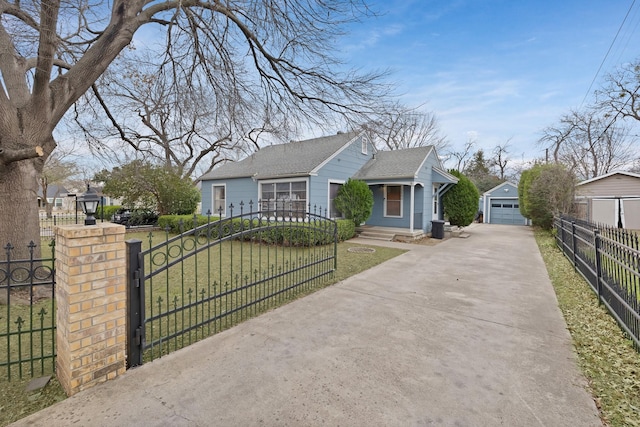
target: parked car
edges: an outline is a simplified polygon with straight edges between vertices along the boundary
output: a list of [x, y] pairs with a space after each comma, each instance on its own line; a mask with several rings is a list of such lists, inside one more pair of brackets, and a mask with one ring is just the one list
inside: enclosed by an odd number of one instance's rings
[[111, 222], [127, 226], [154, 225], [157, 223], [158, 217], [157, 213], [146, 209], [134, 209], [120, 208], [113, 214]]

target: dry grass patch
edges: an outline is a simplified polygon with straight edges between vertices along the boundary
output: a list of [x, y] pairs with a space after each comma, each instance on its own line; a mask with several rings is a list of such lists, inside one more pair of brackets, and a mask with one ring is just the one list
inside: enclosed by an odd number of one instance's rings
[[627, 338], [613, 318], [609, 315], [604, 306], [599, 306], [596, 296], [583, 278], [579, 275], [557, 247], [554, 238], [549, 232], [537, 230], [535, 236], [557, 296], [559, 305], [573, 339], [580, 366], [590, 385], [593, 396], [601, 412], [602, 419], [610, 426], [640, 426], [640, 354], [632, 347], [632, 341]]

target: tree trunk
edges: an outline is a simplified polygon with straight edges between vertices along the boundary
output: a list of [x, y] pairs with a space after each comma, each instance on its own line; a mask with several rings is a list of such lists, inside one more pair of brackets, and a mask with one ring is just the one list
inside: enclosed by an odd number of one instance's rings
[[[5, 166], [0, 176], [0, 245], [4, 248], [10, 243], [14, 248], [11, 254], [11, 259], [29, 259], [28, 245], [32, 240], [37, 246], [33, 256], [40, 259], [40, 240], [39, 213], [37, 201], [37, 195], [39, 170], [41, 162], [37, 159], [13, 162]], [[2, 250], [0, 254], [0, 260], [6, 259], [6, 251]]]

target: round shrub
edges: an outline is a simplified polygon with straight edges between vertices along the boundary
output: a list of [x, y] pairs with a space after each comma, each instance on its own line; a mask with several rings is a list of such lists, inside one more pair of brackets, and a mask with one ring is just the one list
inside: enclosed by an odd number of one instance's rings
[[468, 178], [457, 171], [451, 169], [450, 173], [459, 179], [458, 183], [456, 184], [444, 194], [443, 201], [445, 216], [448, 218], [451, 225], [462, 226], [466, 226], [472, 223], [478, 210], [479, 200], [479, 193], [476, 187]]

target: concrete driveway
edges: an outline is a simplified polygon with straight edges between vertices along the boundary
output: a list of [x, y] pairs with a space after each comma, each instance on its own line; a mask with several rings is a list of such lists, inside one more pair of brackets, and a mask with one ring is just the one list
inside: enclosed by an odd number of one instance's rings
[[449, 239], [434, 246], [403, 245], [409, 252], [347, 280], [136, 369], [118, 379], [86, 391], [27, 418], [14, 425], [155, 426], [602, 426], [597, 410], [577, 366], [568, 333], [531, 230], [527, 227], [483, 225], [468, 227], [469, 239]]

